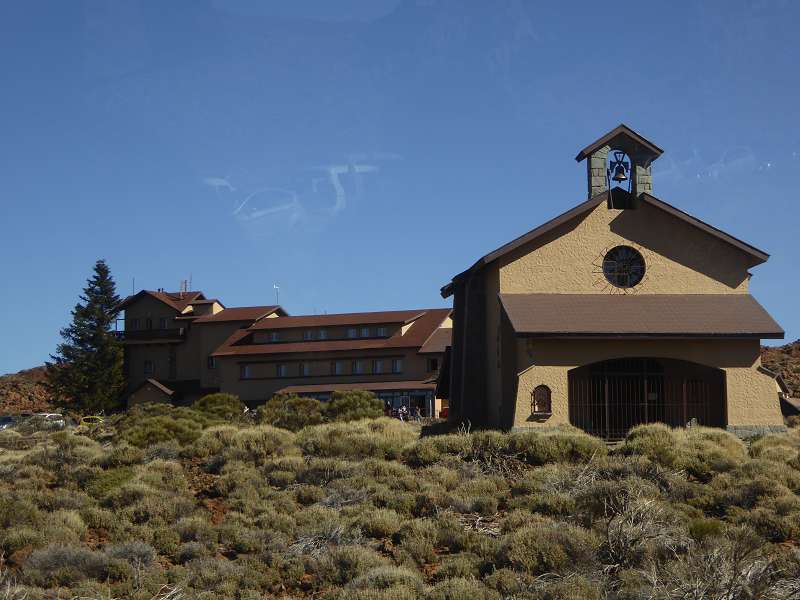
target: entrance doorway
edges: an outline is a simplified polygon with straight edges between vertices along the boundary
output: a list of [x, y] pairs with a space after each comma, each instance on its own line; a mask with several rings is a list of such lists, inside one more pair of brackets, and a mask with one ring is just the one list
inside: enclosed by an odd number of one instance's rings
[[682, 360], [647, 358], [625, 358], [599, 362], [573, 369], [569, 373], [569, 422], [590, 434], [610, 440], [623, 438], [629, 429], [639, 424], [659, 422], [672, 426], [684, 426], [690, 423], [714, 427], [724, 427], [726, 423], [725, 398], [725, 374], [721, 370]]

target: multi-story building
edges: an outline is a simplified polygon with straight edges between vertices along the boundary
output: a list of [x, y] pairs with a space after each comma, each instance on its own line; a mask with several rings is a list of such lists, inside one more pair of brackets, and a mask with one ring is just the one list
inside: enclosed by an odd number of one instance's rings
[[201, 291], [175, 293], [145, 290], [126, 299], [120, 307], [125, 311], [123, 337], [129, 403], [156, 401], [189, 402], [205, 394], [220, 391], [235, 394], [251, 406], [263, 403], [278, 392], [295, 393], [325, 400], [336, 390], [370, 390], [394, 408], [404, 405], [417, 406], [427, 415], [438, 414], [441, 407], [435, 396], [436, 380], [446, 346], [450, 343], [450, 309], [412, 310], [304, 316], [288, 316], [280, 306], [267, 306], [226, 308], [219, 300], [206, 298]]

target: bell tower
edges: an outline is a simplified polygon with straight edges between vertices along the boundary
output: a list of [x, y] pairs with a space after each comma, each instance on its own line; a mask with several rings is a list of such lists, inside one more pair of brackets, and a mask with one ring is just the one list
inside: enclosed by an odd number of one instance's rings
[[640, 193], [652, 193], [652, 182], [651, 165], [664, 151], [625, 125], [621, 124], [580, 151], [576, 157], [576, 161], [587, 160], [587, 177], [588, 197], [591, 198], [603, 192], [609, 192], [608, 199], [609, 208], [636, 208]]

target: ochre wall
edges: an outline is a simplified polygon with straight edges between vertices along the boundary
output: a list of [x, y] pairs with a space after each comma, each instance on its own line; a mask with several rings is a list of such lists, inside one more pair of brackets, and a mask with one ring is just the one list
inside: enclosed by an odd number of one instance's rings
[[125, 310], [125, 328], [130, 329], [131, 319], [139, 318], [139, 330], [145, 330], [147, 317], [152, 319], [152, 329], [160, 329], [160, 318], [167, 318], [167, 328], [177, 328], [182, 326], [180, 321], [175, 321], [174, 318], [179, 315], [178, 311], [161, 301], [151, 296], [144, 295]]
[[[427, 370], [427, 358], [434, 355], [418, 355], [416, 349], [397, 349], [383, 352], [373, 351], [356, 351], [337, 353], [294, 353], [290, 355], [262, 357], [247, 357], [225, 356], [218, 358], [221, 391], [237, 395], [248, 404], [252, 405], [266, 402], [278, 390], [291, 385], [299, 385], [380, 381], [422, 381], [432, 376]], [[383, 358], [390, 370], [390, 360], [395, 357], [403, 359], [403, 372], [399, 374], [388, 373], [378, 374], [371, 374], [371, 360], [375, 358]], [[276, 365], [281, 362], [289, 365], [293, 374], [298, 372], [298, 363], [307, 361], [312, 364], [312, 376], [276, 377]], [[361, 375], [350, 374], [351, 360], [360, 359], [365, 361], [366, 373]], [[345, 361], [345, 375], [330, 376], [330, 363], [335, 360]], [[251, 364], [253, 379], [240, 379], [240, 368], [241, 364]]]
[[[499, 282], [502, 293], [603, 293], [608, 285], [601, 271], [602, 258], [607, 250], [618, 245], [632, 245], [641, 251], [646, 261], [646, 277], [636, 288], [637, 293], [653, 294], [746, 293], [748, 289], [747, 255], [732, 246], [651, 205], [643, 204], [640, 208], [625, 210], [609, 209], [602, 203], [586, 215], [572, 220], [539, 239], [526, 245], [501, 261]], [[487, 268], [487, 277], [493, 277]]]
[[[550, 427], [569, 422], [568, 409], [568, 373], [570, 369], [608, 359], [628, 357], [670, 358], [688, 361], [721, 369], [725, 372], [727, 393], [727, 425], [738, 426], [753, 425], [757, 426], [782, 425], [783, 421], [772, 378], [756, 370], [760, 363], [759, 340], [753, 340], [562, 340], [545, 340], [528, 338], [517, 341], [517, 358], [518, 384], [513, 427]], [[529, 422], [531, 391], [541, 383], [551, 388], [552, 416], [544, 421]]]

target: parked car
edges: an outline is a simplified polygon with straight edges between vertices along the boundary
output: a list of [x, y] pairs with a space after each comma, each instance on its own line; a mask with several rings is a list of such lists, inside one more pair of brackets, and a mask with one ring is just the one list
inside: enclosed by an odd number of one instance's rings
[[23, 417], [19, 415], [7, 415], [5, 416], [0, 416], [0, 430], [11, 429], [15, 427]]

